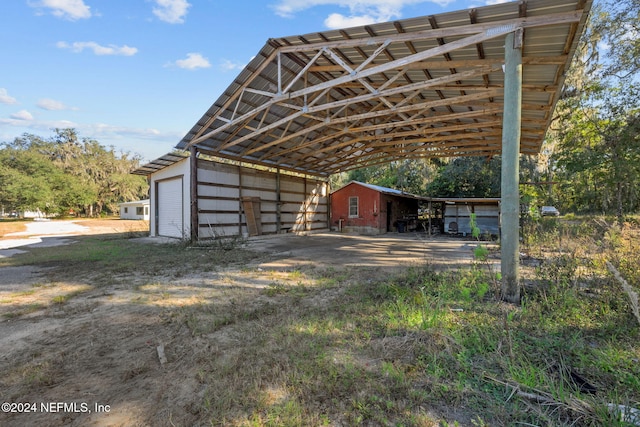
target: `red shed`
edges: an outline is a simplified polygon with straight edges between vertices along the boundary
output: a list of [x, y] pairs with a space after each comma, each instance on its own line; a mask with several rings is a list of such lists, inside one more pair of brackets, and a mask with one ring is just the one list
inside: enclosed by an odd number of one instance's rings
[[331, 193], [331, 228], [347, 232], [354, 232], [364, 234], [381, 234], [392, 231], [402, 232], [415, 229], [418, 217], [419, 202], [427, 199], [394, 189], [353, 181], [343, 187]]

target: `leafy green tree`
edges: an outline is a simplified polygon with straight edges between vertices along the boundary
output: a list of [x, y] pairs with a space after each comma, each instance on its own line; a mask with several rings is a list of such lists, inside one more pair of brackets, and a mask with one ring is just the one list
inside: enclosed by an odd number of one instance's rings
[[36, 152], [21, 152], [17, 150], [1, 150], [0, 155], [0, 161], [3, 166], [0, 173], [0, 198], [2, 205], [12, 210], [34, 210], [39, 209], [44, 212], [55, 212], [56, 196], [51, 183], [60, 175], [58, 170], [50, 163], [46, 157]]
[[6, 209], [29, 210], [39, 209], [51, 213], [63, 213], [71, 210], [91, 216], [116, 211], [118, 203], [146, 197], [148, 190], [148, 185], [143, 177], [131, 175], [130, 172], [139, 165], [139, 157], [125, 153], [117, 154], [113, 148], [107, 149], [94, 140], [86, 138], [79, 139], [75, 129], [55, 129], [53, 138], [45, 139], [35, 135], [26, 134], [10, 143], [3, 144], [0, 149], [0, 204]]
[[635, 211], [640, 207], [638, 190], [640, 183], [640, 88], [634, 85], [615, 88], [600, 84], [594, 84], [583, 96], [583, 106], [575, 111], [560, 134], [560, 151], [557, 157], [559, 172], [564, 178], [564, 190], [571, 195], [576, 209], [580, 211], [597, 211], [605, 213], [614, 212], [621, 222], [625, 213]]
[[483, 157], [459, 157], [441, 167], [438, 174], [431, 184], [427, 187], [427, 195], [434, 197], [500, 197], [501, 175], [500, 159], [495, 157], [490, 159]]
[[425, 194], [426, 185], [432, 180], [437, 169], [438, 161], [419, 159], [406, 159], [388, 163], [390, 164], [373, 166], [348, 172], [346, 179], [342, 179], [340, 183], [346, 183], [350, 181], [358, 181], [401, 190], [412, 194], [421, 195]]
[[607, 0], [595, 6], [590, 25], [592, 38], [598, 44], [591, 49], [592, 55], [599, 65], [600, 76], [604, 78], [614, 78], [620, 80], [634, 80], [640, 70], [640, 0]]
[[594, 5], [586, 31], [578, 48], [576, 58], [568, 74], [564, 89], [544, 148], [548, 160], [546, 172], [550, 181], [560, 182], [550, 192], [550, 198], [561, 201], [564, 209], [579, 212], [615, 213], [621, 221], [625, 212], [637, 211], [640, 207], [638, 203], [638, 115], [639, 107], [638, 72], [640, 68], [639, 20], [640, 16], [640, 0], [604, 0]]

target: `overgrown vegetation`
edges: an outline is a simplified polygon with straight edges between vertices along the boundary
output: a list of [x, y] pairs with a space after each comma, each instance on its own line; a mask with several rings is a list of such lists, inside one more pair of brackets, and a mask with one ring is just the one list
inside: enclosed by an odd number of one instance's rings
[[[250, 312], [236, 313], [224, 324], [251, 338], [241, 341], [237, 356], [216, 358], [210, 367], [206, 403], [215, 425], [477, 425], [628, 425], [613, 408], [627, 411], [640, 403], [639, 325], [633, 322], [628, 302], [619, 285], [602, 269], [602, 257], [617, 254], [604, 247], [593, 257], [574, 256], [592, 230], [585, 224], [579, 229], [551, 222], [540, 224], [539, 239], [529, 247], [540, 249], [542, 264], [533, 272], [521, 308], [500, 303], [493, 273], [480, 263], [469, 270], [438, 272], [427, 266], [410, 268], [406, 273], [379, 281], [358, 281], [359, 271], [334, 281], [336, 270], [310, 271], [319, 287], [291, 288], [281, 284], [268, 290], [269, 314]], [[321, 294], [334, 295], [321, 306], [310, 306], [304, 302]], [[546, 243], [564, 240], [560, 250], [550, 250]], [[596, 248], [607, 241], [595, 241]]]

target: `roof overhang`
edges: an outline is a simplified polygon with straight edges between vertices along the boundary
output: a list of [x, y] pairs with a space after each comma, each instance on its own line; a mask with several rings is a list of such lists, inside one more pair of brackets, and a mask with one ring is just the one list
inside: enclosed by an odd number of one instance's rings
[[119, 206], [134, 206], [139, 205], [137, 206], [144, 205], [150, 205], [150, 199], [145, 199], [141, 200], [133, 201], [119, 203]]
[[505, 34], [522, 32], [523, 81], [521, 142], [520, 151], [524, 154], [539, 153], [569, 66], [593, 0], [526, 0], [352, 28], [270, 39], [255, 57], [180, 142], [176, 147], [185, 151], [193, 146], [203, 153], [223, 158], [320, 176], [401, 159], [470, 156], [493, 156], [501, 153], [504, 77], [503, 69]]

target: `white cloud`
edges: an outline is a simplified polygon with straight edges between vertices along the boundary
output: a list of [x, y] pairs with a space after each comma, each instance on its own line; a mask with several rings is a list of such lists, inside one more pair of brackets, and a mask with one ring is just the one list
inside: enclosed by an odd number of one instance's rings
[[180, 23], [184, 23], [184, 19], [191, 4], [184, 0], [155, 0], [157, 7], [153, 7], [153, 14], [162, 21], [173, 24]]
[[10, 96], [5, 88], [0, 88], [0, 103], [3, 104], [16, 104], [17, 102], [16, 98]]
[[92, 50], [95, 55], [113, 55], [132, 56], [137, 53], [138, 49], [134, 47], [130, 47], [126, 45], [120, 46], [113, 45], [103, 46], [95, 42], [75, 42], [71, 44], [62, 41], [55, 44], [58, 48], [71, 50], [72, 52], [79, 53], [86, 49]]
[[352, 16], [348, 17], [338, 13], [332, 13], [325, 19], [324, 23], [327, 28], [337, 29], [342, 28], [346, 28], [350, 27], [368, 25], [377, 22], [376, 18], [370, 15]]
[[132, 127], [111, 125], [103, 123], [79, 123], [67, 120], [55, 120], [51, 121], [41, 120], [35, 120], [31, 114], [26, 110], [22, 110], [12, 115], [7, 119], [0, 118], [0, 125], [4, 125], [21, 129], [30, 129], [39, 131], [48, 132], [55, 128], [73, 128], [77, 130], [79, 134], [97, 139], [107, 138], [118, 139], [125, 139], [134, 138], [151, 140], [164, 139], [168, 141], [175, 141], [184, 135], [178, 132], [165, 132], [152, 128], [136, 128]]
[[194, 70], [200, 68], [209, 68], [211, 65], [207, 58], [203, 57], [200, 53], [188, 53], [186, 59], [182, 59], [175, 61], [175, 63], [169, 65], [174, 65], [180, 68], [191, 70]]
[[486, 0], [485, 3], [487, 5], [493, 5], [505, 3], [512, 1], [514, 0]]
[[45, 138], [49, 137], [52, 133], [52, 129], [57, 128], [61, 129], [70, 128], [76, 129], [79, 135], [97, 140], [102, 146], [114, 148], [116, 152], [139, 154], [147, 161], [157, 158], [164, 154], [184, 136], [184, 131], [168, 130], [161, 130], [150, 127], [133, 127], [100, 123], [85, 123], [66, 120], [27, 120], [8, 117], [4, 118], [0, 117], [0, 141], [9, 141], [26, 133], [38, 134]]
[[122, 126], [118, 126], [101, 123], [95, 123], [81, 127], [94, 138], [105, 137], [112, 137], [125, 138], [132, 137], [144, 139], [155, 139], [164, 135], [162, 132], [153, 128], [135, 128]]
[[78, 108], [68, 107], [63, 103], [59, 101], [46, 98], [42, 98], [44, 99], [40, 99], [36, 105], [40, 108], [45, 110], [52, 111], [72, 110], [76, 110]]
[[241, 70], [247, 65], [245, 64], [240, 64], [242, 63], [232, 61], [227, 59], [223, 59], [220, 65], [220, 68], [224, 71], [234, 71]]
[[[0, 125], [19, 128], [21, 133], [28, 129], [50, 132], [53, 128], [78, 128], [79, 126], [75, 123], [65, 120], [49, 121], [31, 120], [20, 118], [17, 113], [12, 115], [10, 119], [4, 119], [0, 118]], [[30, 113], [26, 112], [29, 115], [30, 117]]]
[[297, 13], [316, 6], [335, 6], [349, 9], [349, 14], [333, 13], [328, 16], [323, 23], [329, 28], [343, 28], [353, 26], [364, 25], [379, 22], [385, 22], [402, 17], [402, 10], [405, 6], [427, 2], [434, 3], [444, 7], [455, 0], [281, 0], [273, 6], [276, 14], [283, 17], [291, 18]]
[[22, 110], [10, 115], [11, 118], [16, 120], [29, 121], [33, 120], [34, 118], [31, 113], [30, 113], [26, 110]]
[[57, 17], [71, 20], [86, 19], [92, 16], [89, 6], [85, 5], [83, 0], [41, 0], [28, 3], [32, 7], [39, 8], [50, 9], [52, 14]]

